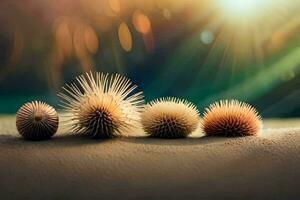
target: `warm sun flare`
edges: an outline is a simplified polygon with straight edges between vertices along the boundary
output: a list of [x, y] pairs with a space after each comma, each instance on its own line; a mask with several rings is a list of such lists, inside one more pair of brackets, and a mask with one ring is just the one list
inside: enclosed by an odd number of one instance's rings
[[267, 5], [268, 0], [217, 0], [216, 2], [219, 7], [223, 12], [225, 16], [237, 19], [245, 19], [245, 18], [249, 19], [253, 18], [261, 13], [268, 4]]

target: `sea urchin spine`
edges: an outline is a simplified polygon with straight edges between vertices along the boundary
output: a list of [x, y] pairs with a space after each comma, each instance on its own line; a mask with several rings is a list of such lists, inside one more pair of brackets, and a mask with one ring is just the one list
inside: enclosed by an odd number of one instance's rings
[[239, 136], [244, 136], [255, 135], [261, 130], [262, 124], [261, 118], [256, 110], [250, 105], [246, 103], [235, 100], [221, 100], [210, 105], [205, 111], [202, 123], [202, 128], [206, 135], [211, 136], [226, 136], [230, 137]]
[[16, 120], [16, 124], [18, 132], [26, 139], [31, 140], [42, 140], [51, 138], [57, 131], [59, 122], [58, 115], [54, 108], [50, 106], [45, 103], [38, 101], [32, 101], [34, 102], [27, 103], [22, 106], [17, 113]]
[[147, 105], [145, 107], [143, 112], [141, 116], [141, 121], [144, 131], [149, 135], [153, 137], [168, 138], [180, 138], [188, 136], [192, 132], [197, 128], [199, 121], [199, 114], [196, 106], [189, 102], [188, 101], [170, 97], [166, 98], [163, 98], [152, 101]]
[[107, 138], [124, 134], [125, 132], [130, 130], [138, 124], [140, 113], [140, 109], [142, 108], [144, 100], [143, 99], [142, 92], [134, 93], [133, 92], [138, 86], [133, 85], [129, 79], [118, 74], [114, 75], [105, 74], [97, 72], [95, 76], [94, 76], [92, 72], [82, 75], [77, 78], [78, 84], [74, 83], [63, 88], [66, 94], [62, 93], [59, 94], [62, 100], [61, 106], [65, 109], [68, 117], [67, 122], [70, 122], [72, 131], [85, 134], [93, 138]]

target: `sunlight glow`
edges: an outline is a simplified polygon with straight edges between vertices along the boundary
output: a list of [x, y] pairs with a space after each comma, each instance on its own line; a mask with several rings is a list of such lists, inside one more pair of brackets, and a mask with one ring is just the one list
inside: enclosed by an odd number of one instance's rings
[[229, 17], [233, 17], [236, 19], [242, 18], [243, 19], [247, 18], [248, 19], [254, 17], [262, 12], [266, 7], [270, 5], [270, 1], [266, 0], [217, 0], [216, 2], [217, 4], [224, 13], [224, 15], [228, 16]]

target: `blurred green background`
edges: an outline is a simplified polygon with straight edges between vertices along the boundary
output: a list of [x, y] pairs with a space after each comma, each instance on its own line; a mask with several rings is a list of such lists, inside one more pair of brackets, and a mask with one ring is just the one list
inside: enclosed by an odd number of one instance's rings
[[45, 0], [41, 1], [29, 0], [1, 0], [0, 8], [0, 113], [15, 113], [22, 104], [28, 101], [37, 99], [46, 101], [58, 108], [59, 101], [56, 95], [64, 84], [74, 81], [75, 77], [90, 70], [123, 74], [131, 78], [144, 92], [147, 101], [164, 96], [173, 96], [185, 98], [198, 105], [200, 111], [215, 100], [233, 98], [253, 104], [264, 117], [300, 117], [300, 0], [155, 0]]

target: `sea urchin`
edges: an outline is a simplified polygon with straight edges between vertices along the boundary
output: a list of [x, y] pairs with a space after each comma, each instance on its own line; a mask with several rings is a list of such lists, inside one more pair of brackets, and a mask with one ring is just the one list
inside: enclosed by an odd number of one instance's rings
[[52, 137], [56, 132], [58, 128], [59, 118], [58, 120], [58, 115], [54, 108], [50, 106], [45, 103], [38, 101], [32, 101], [34, 102], [27, 103], [22, 106], [17, 113], [16, 118], [16, 123], [17, 129], [22, 136], [26, 139], [31, 140], [39, 140], [48, 139]]
[[185, 100], [169, 97], [167, 98], [163, 98], [152, 101], [147, 105], [145, 107], [143, 112], [141, 116], [141, 122], [145, 132], [149, 135], [153, 137], [168, 138], [178, 138], [185, 137], [195, 130], [199, 122], [199, 115], [195, 105]]
[[262, 126], [261, 118], [253, 107], [246, 103], [235, 100], [221, 100], [210, 105], [205, 111], [202, 123], [202, 128], [206, 135], [211, 136], [226, 136], [230, 137], [239, 136], [243, 136], [256, 135], [260, 130]]
[[132, 94], [137, 86], [132, 84], [130, 80], [118, 74], [114, 75], [105, 74], [97, 72], [95, 76], [94, 76], [92, 72], [82, 75], [77, 78], [78, 84], [74, 83], [63, 88], [66, 94], [62, 93], [59, 94], [62, 100], [61, 106], [65, 109], [68, 117], [67, 122], [71, 122], [71, 130], [78, 133], [82, 133], [94, 138], [107, 138], [120, 135], [132, 128], [138, 124], [140, 111], [143, 105], [143, 99], [142, 92]]

